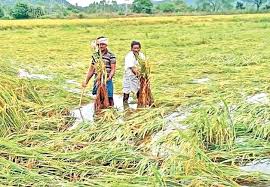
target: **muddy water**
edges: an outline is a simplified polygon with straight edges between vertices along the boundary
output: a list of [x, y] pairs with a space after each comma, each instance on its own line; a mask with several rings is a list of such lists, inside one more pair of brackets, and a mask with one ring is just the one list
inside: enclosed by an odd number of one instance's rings
[[188, 129], [189, 127], [186, 125], [181, 124], [187, 117], [191, 115], [190, 111], [188, 110], [182, 109], [180, 108], [175, 111], [169, 114], [164, 118], [165, 122], [165, 124], [163, 129], [152, 136], [151, 144], [150, 149], [151, 149], [151, 153], [153, 156], [166, 157], [172, 154], [172, 151], [177, 149], [177, 147], [173, 147], [172, 145], [168, 145], [163, 143], [160, 143], [162, 139], [169, 135], [171, 133], [175, 131], [183, 131]]
[[52, 78], [51, 76], [40, 74], [32, 74], [27, 71], [24, 69], [19, 69], [18, 73], [18, 77], [23, 78], [34, 79], [47, 80], [51, 80]]
[[243, 171], [250, 172], [261, 172], [259, 173], [270, 175], [270, 159], [263, 159], [265, 160], [255, 161], [254, 161], [245, 165], [246, 166], [242, 166], [239, 168]]
[[94, 103], [90, 103], [90, 104], [82, 106], [83, 107], [73, 109], [71, 112], [72, 117], [76, 118], [74, 124], [68, 129], [71, 130], [72, 130], [76, 128], [82, 123], [86, 122], [90, 122], [94, 121]]
[[211, 80], [208, 78], [199, 78], [201, 79], [196, 79], [192, 80], [192, 83], [197, 84], [206, 84]]
[[248, 102], [246, 103], [253, 104], [269, 104], [270, 102], [269, 97], [268, 99], [268, 94], [266, 93], [258, 93], [258, 94], [250, 96], [248, 96], [246, 100]]
[[[72, 110], [71, 111], [71, 117], [72, 115], [75, 119], [75, 121], [72, 127], [69, 128], [69, 130], [75, 129], [76, 128], [82, 123], [89, 122], [93, 122], [94, 120], [94, 102], [95, 96], [93, 95], [89, 92], [85, 92], [83, 96], [90, 97], [94, 100], [91, 103], [84, 105], [79, 108], [80, 107], [77, 107]], [[83, 89], [77, 88], [81, 84], [74, 80], [66, 80], [66, 83], [67, 85], [63, 87], [65, 90], [71, 93], [77, 94], [81, 94]], [[124, 111], [123, 98], [121, 95], [114, 95], [114, 108], [115, 108], [119, 111]], [[137, 109], [137, 105], [134, 100], [134, 99], [130, 97], [129, 101], [129, 105], [128, 107], [135, 110]], [[74, 85], [77, 87], [73, 88], [70, 88], [69, 84], [70, 85]]]
[[[264, 160], [254, 161], [249, 163], [245, 165], [240, 167], [240, 170], [243, 171], [253, 173], [260, 173], [266, 175], [270, 175], [270, 159], [262, 159]], [[269, 185], [266, 181], [265, 183], [251, 183], [241, 184], [241, 187], [270, 187], [270, 183]]]
[[[78, 107], [71, 110], [71, 114], [75, 119], [75, 121], [72, 127], [69, 128], [69, 130], [75, 129], [76, 128], [82, 123], [89, 122], [93, 122], [94, 120], [94, 102], [91, 103], [86, 105], [84, 105], [80, 108]], [[114, 95], [114, 107], [119, 111], [124, 111], [123, 98], [121, 95]], [[132, 109], [136, 110], [137, 109], [137, 105], [131, 97], [129, 100], [129, 108]], [[78, 93], [80, 92], [76, 92], [74, 93]], [[92, 97], [94, 97], [93, 95]]]

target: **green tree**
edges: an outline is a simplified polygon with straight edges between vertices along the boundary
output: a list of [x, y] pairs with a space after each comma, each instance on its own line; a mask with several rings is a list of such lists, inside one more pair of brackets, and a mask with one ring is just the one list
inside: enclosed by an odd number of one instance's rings
[[188, 6], [184, 0], [172, 0], [170, 1], [162, 2], [155, 8], [158, 10], [162, 12], [182, 12], [187, 11], [192, 9], [189, 7]]
[[17, 3], [13, 9], [12, 8], [11, 15], [16, 19], [25, 19], [29, 18], [29, 12], [30, 8], [29, 8], [28, 4], [22, 3]]
[[270, 9], [270, 5], [265, 5], [265, 8], [263, 9], [269, 10]]
[[39, 6], [37, 7], [29, 7], [29, 9], [28, 13], [29, 17], [34, 18], [38, 18], [44, 15], [45, 15], [45, 14], [44, 10], [40, 7]]
[[118, 1], [113, 0], [112, 3], [111, 7], [112, 5], [112, 10], [113, 12], [117, 12], [119, 9], [117, 2]]
[[245, 9], [244, 4], [243, 2], [237, 1], [236, 8], [237, 9], [241, 10]]
[[258, 12], [260, 8], [265, 2], [266, 4], [267, 0], [244, 0], [245, 2], [250, 3], [256, 6], [256, 9]]
[[145, 13], [149, 14], [152, 13], [153, 5], [151, 1], [149, 0], [134, 0], [132, 6], [132, 11], [136, 13]]
[[80, 11], [77, 7], [73, 6], [69, 6], [68, 8], [67, 6], [67, 10], [72, 12], [73, 13], [80, 13]]
[[174, 11], [178, 12], [182, 12], [186, 11], [190, 9], [187, 4], [184, 0], [174, 0], [172, 1], [175, 5], [176, 10]]
[[197, 0], [196, 3], [199, 10], [215, 12], [227, 10], [232, 9], [233, 7], [232, 2], [233, 4], [234, 0]]
[[157, 7], [157, 9], [161, 11], [162, 12], [175, 12], [176, 8], [174, 3], [170, 2], [166, 2], [159, 4]]
[[0, 18], [4, 17], [5, 13], [4, 15], [4, 10], [1, 6], [0, 9]]

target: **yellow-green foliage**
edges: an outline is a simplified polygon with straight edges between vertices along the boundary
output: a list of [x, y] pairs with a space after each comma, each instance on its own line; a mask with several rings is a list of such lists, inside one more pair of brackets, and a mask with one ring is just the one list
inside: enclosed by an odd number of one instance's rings
[[[239, 163], [267, 157], [270, 151], [269, 129], [259, 127], [269, 121], [269, 105], [251, 104], [246, 103], [247, 96], [262, 92], [269, 94], [270, 46], [270, 14], [252, 15], [165, 17], [66, 20], [28, 20], [0, 21], [0, 137], [0, 183], [4, 186], [160, 186], [234, 186], [240, 184], [263, 182], [269, 184], [270, 179], [269, 175], [247, 173], [239, 170]], [[122, 94], [122, 81], [125, 55], [130, 49], [130, 41], [139, 40], [142, 44], [142, 50], [151, 61], [151, 88], [155, 100], [156, 108], [123, 113], [107, 110], [105, 116], [94, 123], [86, 123], [71, 131], [66, 130], [71, 124], [69, 110], [78, 105], [80, 95], [67, 92], [65, 87], [72, 86], [79, 90], [79, 86], [66, 84], [66, 80], [82, 81], [92, 60], [89, 42], [101, 35], [109, 37], [109, 49], [117, 56], [117, 70], [114, 79], [116, 93]], [[190, 109], [190, 117], [184, 122], [188, 126], [187, 130], [170, 130], [160, 143], [163, 148], [171, 150], [168, 157], [154, 156], [151, 151], [151, 141], [157, 132], [165, 130], [168, 123], [163, 117], [179, 106]], [[20, 68], [36, 73], [52, 76], [52, 80], [30, 80], [18, 78], [17, 73]], [[220, 100], [225, 100], [228, 106], [226, 110], [220, 110]], [[195, 81], [206, 77], [208, 81], [202, 84]], [[84, 98], [83, 103], [90, 102], [90, 98]], [[235, 111], [231, 111], [232, 104], [237, 106]]]
[[196, 134], [205, 145], [208, 148], [214, 147], [216, 146], [221, 147], [226, 146], [230, 148], [233, 144], [235, 139], [235, 127], [230, 115], [230, 114], [227, 109], [225, 105], [222, 109], [212, 107], [212, 108], [202, 111], [201, 110], [197, 116], [198, 117], [195, 121], [193, 128], [196, 133]]

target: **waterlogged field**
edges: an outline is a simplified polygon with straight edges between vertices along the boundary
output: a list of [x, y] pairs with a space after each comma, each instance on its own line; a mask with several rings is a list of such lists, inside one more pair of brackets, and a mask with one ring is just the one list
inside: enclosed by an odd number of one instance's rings
[[[0, 21], [0, 180], [0, 184], [6, 186], [164, 186], [268, 186], [270, 182], [270, 100], [270, 62], [270, 14], [252, 15], [186, 17], [168, 17], [112, 19], [64, 20]], [[115, 77], [116, 109], [105, 111], [102, 117], [92, 121], [91, 106], [87, 105], [84, 109], [84, 116], [89, 110], [89, 115], [79, 121], [71, 116], [79, 117], [77, 108], [80, 98], [80, 84], [88, 67], [91, 51], [89, 42], [102, 34], [110, 38], [110, 49], [117, 55], [117, 72]], [[130, 110], [122, 111], [121, 106], [121, 97], [124, 55], [128, 52], [130, 42], [135, 39], [141, 41], [143, 46], [142, 50], [148, 57], [152, 65], [151, 85], [156, 107], [149, 109]], [[94, 101], [90, 97], [91, 83], [83, 99], [84, 106]]]

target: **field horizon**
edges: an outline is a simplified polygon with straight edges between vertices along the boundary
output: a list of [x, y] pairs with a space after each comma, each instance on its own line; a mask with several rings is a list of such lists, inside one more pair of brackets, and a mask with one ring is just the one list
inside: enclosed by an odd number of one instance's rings
[[[0, 161], [0, 184], [6, 186], [184, 186], [267, 186], [270, 181], [270, 141], [269, 113], [270, 109], [270, 65], [269, 61], [270, 57], [270, 14], [243, 14], [233, 15], [182, 16], [98, 19], [48, 20], [0, 20]], [[109, 37], [109, 48], [117, 57], [117, 69], [114, 79], [116, 104], [114, 109], [105, 110], [102, 116], [90, 121], [81, 120], [77, 123], [78, 114], [74, 113], [79, 104], [81, 89], [81, 83], [89, 66], [92, 52], [90, 42], [99, 36]], [[132, 102], [129, 110], [123, 110], [121, 101], [124, 66], [124, 57], [129, 52], [132, 39], [142, 42], [142, 49], [151, 65], [151, 87], [156, 107], [135, 110]], [[91, 96], [92, 79], [83, 98], [86, 114], [93, 100]]]

